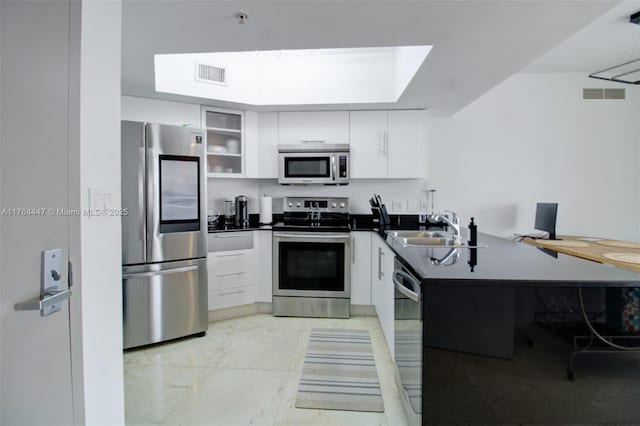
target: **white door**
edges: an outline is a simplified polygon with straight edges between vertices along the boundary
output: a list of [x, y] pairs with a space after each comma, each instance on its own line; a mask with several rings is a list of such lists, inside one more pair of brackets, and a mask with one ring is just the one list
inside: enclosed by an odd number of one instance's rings
[[42, 318], [39, 311], [14, 311], [14, 305], [40, 295], [41, 250], [59, 248], [64, 250], [64, 268], [61, 279], [64, 284], [68, 277], [66, 263], [69, 252], [69, 218], [59, 211], [48, 210], [69, 207], [68, 166], [69, 45], [70, 41], [69, 28], [70, 5], [68, 1], [32, 2], [3, 2], [0, 6], [2, 47], [1, 56], [1, 114], [0, 177], [1, 187], [0, 206], [1, 276], [0, 295], [1, 311], [0, 358], [0, 425], [73, 425], [69, 300], [60, 303], [63, 310]]
[[350, 152], [351, 178], [387, 178], [386, 136], [387, 128], [387, 111], [350, 111]]
[[388, 111], [388, 178], [418, 178], [427, 176], [426, 135], [426, 112], [423, 110], [399, 110], [397, 111]]

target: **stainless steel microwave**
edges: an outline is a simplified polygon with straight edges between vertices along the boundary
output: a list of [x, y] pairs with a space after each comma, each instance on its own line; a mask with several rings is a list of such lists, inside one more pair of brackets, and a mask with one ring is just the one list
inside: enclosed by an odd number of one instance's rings
[[279, 165], [279, 176], [278, 183], [283, 184], [303, 184], [346, 185], [349, 181], [349, 144], [327, 144], [323, 142], [304, 142], [299, 144], [278, 145]]

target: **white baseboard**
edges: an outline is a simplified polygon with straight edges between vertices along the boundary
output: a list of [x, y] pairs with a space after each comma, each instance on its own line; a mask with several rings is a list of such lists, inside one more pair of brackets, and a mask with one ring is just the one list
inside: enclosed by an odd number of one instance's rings
[[[256, 303], [209, 311], [208, 314], [208, 321], [213, 322], [257, 314], [271, 314], [273, 311], [271, 302], [256, 302]], [[376, 316], [375, 306], [371, 305], [350, 305], [350, 312], [351, 316]]]

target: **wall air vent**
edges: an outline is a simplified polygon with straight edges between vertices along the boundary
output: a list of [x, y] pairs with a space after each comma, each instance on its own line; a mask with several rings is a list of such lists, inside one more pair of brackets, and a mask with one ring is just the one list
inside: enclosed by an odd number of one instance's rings
[[209, 83], [221, 85], [227, 85], [227, 74], [226, 69], [222, 67], [199, 63], [196, 63], [196, 73], [195, 80], [199, 82]]
[[583, 92], [582, 97], [583, 100], [623, 100], [626, 98], [626, 94], [625, 89], [611, 88], [583, 88]]

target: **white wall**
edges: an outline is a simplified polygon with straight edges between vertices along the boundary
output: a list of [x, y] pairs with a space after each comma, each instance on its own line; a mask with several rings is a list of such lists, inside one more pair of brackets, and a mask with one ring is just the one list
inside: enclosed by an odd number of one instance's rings
[[[80, 220], [80, 261], [75, 284], [81, 287], [83, 319], [82, 326], [85, 423], [89, 425], [111, 425], [124, 424], [124, 403], [122, 337], [121, 224], [119, 217], [92, 217], [82, 216]], [[78, 122], [71, 125], [79, 127], [79, 177], [79, 182], [75, 182], [81, 209], [89, 208], [89, 188], [111, 193], [111, 208], [120, 209], [120, 134], [121, 20], [122, 8], [119, 0], [104, 2], [84, 0], [81, 5], [80, 53]]]
[[[438, 204], [459, 212], [467, 223], [469, 216], [476, 216], [479, 230], [505, 236], [515, 232], [525, 232], [533, 229], [536, 201], [559, 202], [557, 233], [591, 235], [640, 241], [640, 229], [637, 218], [640, 211], [640, 160], [638, 147], [640, 100], [639, 88], [628, 85], [614, 85], [573, 74], [516, 74], [451, 117], [443, 118], [432, 117], [429, 121], [430, 182], [437, 191]], [[626, 87], [627, 100], [581, 100], [582, 87]]]
[[[279, 198], [286, 196], [326, 196], [349, 197], [350, 201], [350, 214], [371, 214], [369, 200], [373, 193], [379, 194], [390, 212], [396, 214], [418, 213], [419, 199], [425, 200], [427, 196], [425, 190], [428, 182], [424, 179], [397, 179], [393, 180], [371, 179], [352, 179], [348, 186], [283, 186], [278, 184], [276, 180], [259, 180], [259, 194]], [[273, 212], [282, 212], [281, 200], [273, 200]], [[393, 211], [393, 201], [398, 202], [402, 207]]]
[[158, 100], [131, 96], [121, 96], [122, 120], [138, 121], [145, 122], [154, 122], [172, 125], [183, 125], [199, 127], [201, 122], [200, 105], [187, 103]]

